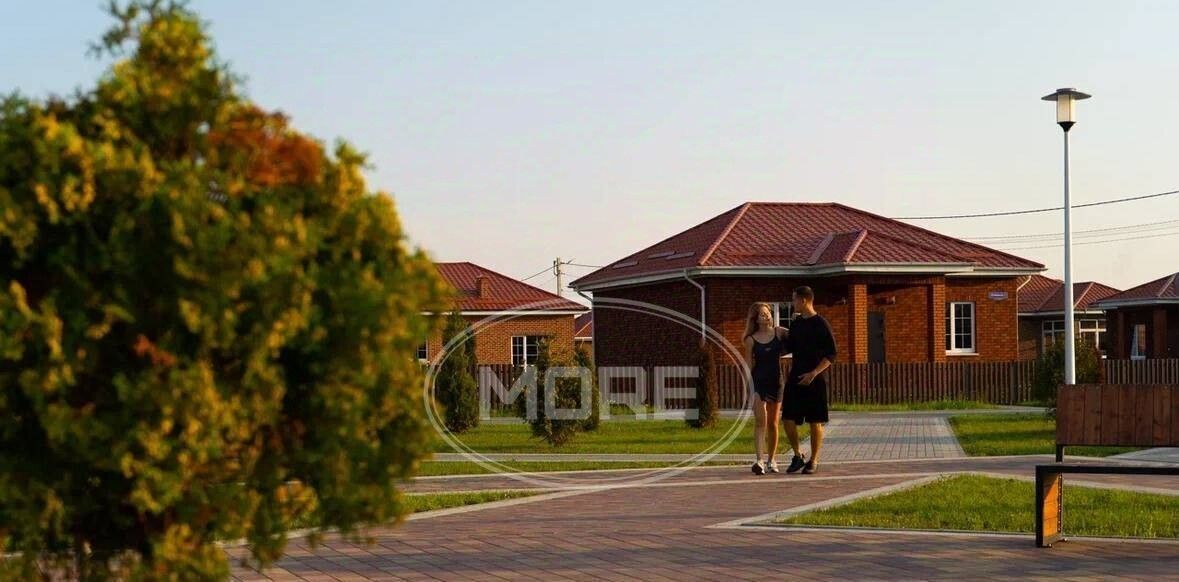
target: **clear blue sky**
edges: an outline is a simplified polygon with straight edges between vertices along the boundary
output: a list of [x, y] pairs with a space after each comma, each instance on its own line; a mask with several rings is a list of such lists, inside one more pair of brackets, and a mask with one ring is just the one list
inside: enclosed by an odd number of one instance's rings
[[[409, 236], [439, 260], [469, 260], [520, 278], [541, 270], [557, 256], [588, 264], [604, 264], [748, 200], [836, 201], [892, 216], [990, 211], [1059, 205], [1061, 140], [1051, 105], [1038, 99], [1060, 86], [1074, 86], [1095, 96], [1080, 105], [1073, 135], [1074, 197], [1077, 203], [1179, 189], [1179, 168], [1172, 136], [1179, 130], [1179, 51], [1174, 42], [1179, 2], [875, 2], [811, 3], [597, 2], [207, 1], [191, 3], [210, 23], [220, 53], [245, 77], [252, 98], [292, 115], [296, 125], [329, 142], [342, 136], [372, 155], [371, 186], [393, 192]], [[38, 96], [89, 85], [106, 64], [85, 56], [86, 47], [108, 24], [96, 1], [49, 0], [9, 6], [0, 25], [0, 88]], [[1076, 276], [1126, 287], [1179, 270], [1179, 236], [1077, 247]], [[1179, 219], [1179, 197], [1075, 211], [1075, 228], [1083, 230]], [[947, 234], [968, 237], [1059, 232], [1058, 213], [1031, 217], [921, 223]], [[1060, 248], [1015, 251], [1061, 274]], [[551, 288], [547, 274], [531, 281]]]

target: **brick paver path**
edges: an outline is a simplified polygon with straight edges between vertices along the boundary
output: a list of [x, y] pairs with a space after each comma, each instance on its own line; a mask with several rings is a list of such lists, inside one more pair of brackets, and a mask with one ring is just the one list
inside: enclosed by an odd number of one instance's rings
[[[374, 529], [375, 545], [352, 544], [331, 535], [313, 553], [301, 540], [292, 543], [282, 561], [262, 574], [240, 567], [233, 572], [241, 580], [384, 580], [407, 579], [483, 580], [661, 580], [757, 578], [790, 579], [982, 579], [986, 578], [1103, 579], [1179, 579], [1179, 544], [1070, 541], [1048, 550], [1034, 549], [1031, 537], [935, 536], [917, 534], [750, 528], [716, 529], [715, 525], [908, 481], [919, 476], [971, 470], [1030, 476], [1032, 465], [1049, 457], [917, 461], [906, 463], [830, 463], [817, 476], [750, 476], [743, 467], [698, 468], [651, 485], [592, 489], [558, 498], [410, 521], [399, 527]], [[522, 487], [521, 483], [502, 476], [424, 480], [409, 487], [416, 491]], [[1179, 478], [1164, 477], [1150, 480], [1149, 486], [1179, 493]], [[1093, 479], [1108, 484], [1131, 484], [1124, 478]], [[583, 473], [583, 484], [592, 484], [602, 476]], [[230, 556], [241, 557], [245, 550], [232, 547]]]

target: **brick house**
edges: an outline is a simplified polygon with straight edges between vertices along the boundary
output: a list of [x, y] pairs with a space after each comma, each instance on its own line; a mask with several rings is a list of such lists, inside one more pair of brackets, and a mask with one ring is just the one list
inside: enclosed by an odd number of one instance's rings
[[[549, 338], [554, 349], [570, 353], [573, 348], [574, 320], [576, 316], [585, 312], [587, 308], [580, 304], [469, 262], [435, 263], [436, 270], [454, 289], [457, 307], [472, 326], [476, 326], [476, 356], [478, 364], [530, 364], [535, 360], [537, 343], [542, 338]], [[441, 335], [435, 335], [418, 349], [418, 358], [423, 361], [435, 358], [442, 349]]]
[[1117, 359], [1144, 359], [1179, 358], [1179, 272], [1108, 297], [1096, 303], [1096, 307], [1106, 310], [1108, 320], [1110, 357]]
[[779, 322], [791, 317], [789, 300], [792, 288], [805, 284], [815, 288], [817, 309], [832, 325], [843, 362], [1015, 361], [1019, 356], [1017, 290], [1026, 277], [1045, 270], [1037, 263], [837, 203], [747, 203], [612, 263], [571, 283], [580, 292], [593, 292], [595, 354], [598, 365], [679, 365], [691, 363], [702, 335], [701, 329], [660, 317], [610, 307], [610, 299], [640, 300], [702, 320], [735, 346], [740, 346], [748, 307], [755, 301], [772, 302]]
[[576, 317], [574, 324], [574, 345], [576, 349], [584, 349], [592, 358], [593, 352], [593, 311], [588, 311]]
[[[1033, 359], [1039, 356], [1046, 346], [1064, 338], [1064, 318], [1063, 281], [1039, 275], [1032, 275], [1020, 286], [1018, 295], [1020, 355], [1021, 359]], [[1105, 312], [1093, 306], [1098, 301], [1119, 293], [1118, 289], [1096, 282], [1074, 283], [1074, 310], [1077, 335], [1106, 352], [1107, 328]]]

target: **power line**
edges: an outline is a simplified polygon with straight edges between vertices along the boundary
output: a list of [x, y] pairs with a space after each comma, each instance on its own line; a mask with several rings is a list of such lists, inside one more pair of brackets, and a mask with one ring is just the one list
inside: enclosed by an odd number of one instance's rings
[[[1158, 238], [1177, 236], [1179, 232], [1166, 233], [1132, 237], [1074, 243], [1073, 246], [1080, 246], [1111, 243], [1117, 242]], [[1010, 251], [1055, 248], [1063, 247], [1063, 243], [1058, 244], [1026, 247], [1018, 247], [999, 249], [998, 250]]]
[[563, 263], [572, 266], [597, 269], [604, 268], [603, 266], [583, 264], [570, 262]]
[[[1155, 222], [1087, 230], [1074, 231], [1074, 236], [1081, 237], [1091, 237], [1106, 236], [1124, 231], [1130, 231], [1145, 232], [1169, 229], [1175, 225], [1179, 225], [1179, 220], [1168, 220]], [[981, 243], [1000, 244], [1004, 242], [1031, 242], [1031, 239], [1043, 239], [1048, 240], [1057, 239], [1063, 236], [1062, 232], [1015, 235], [968, 237], [968, 240]]]
[[[1027, 210], [971, 214], [935, 216], [900, 217], [894, 218], [894, 220], [932, 220], [978, 218], [1024, 215], [1051, 212], [1063, 210], [1063, 207], [1055, 207]], [[1155, 194], [1145, 195], [1105, 201], [1076, 205], [1072, 206], [1075, 209], [1099, 206], [1134, 201], [1149, 199], [1179, 194], [1179, 189]]]
[[552, 272], [553, 268], [552, 266], [549, 266], [534, 274], [524, 278], [520, 279], [520, 281], [527, 281], [548, 272]]

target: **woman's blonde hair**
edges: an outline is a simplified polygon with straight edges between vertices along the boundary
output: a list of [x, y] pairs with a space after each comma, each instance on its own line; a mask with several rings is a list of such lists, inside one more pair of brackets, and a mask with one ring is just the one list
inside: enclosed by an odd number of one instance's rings
[[772, 318], [773, 313], [772, 306], [768, 303], [762, 302], [754, 302], [749, 308], [747, 313], [746, 326], [744, 337], [750, 337], [758, 330], [758, 322], [759, 312], [763, 308], [769, 311]]

